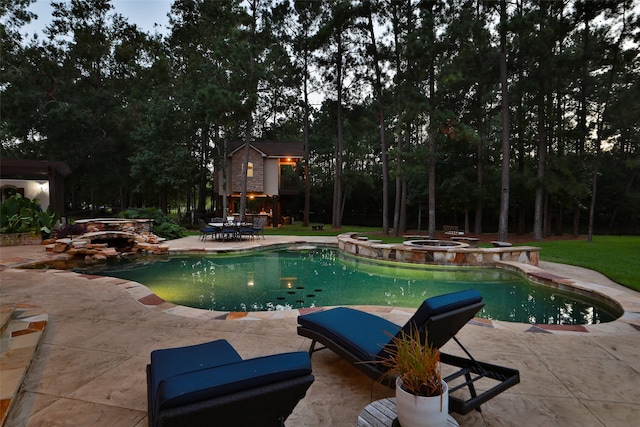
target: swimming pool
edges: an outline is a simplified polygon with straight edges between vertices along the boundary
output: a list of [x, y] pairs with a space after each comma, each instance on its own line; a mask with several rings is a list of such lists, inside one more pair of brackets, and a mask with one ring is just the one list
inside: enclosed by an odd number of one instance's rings
[[419, 267], [402, 264], [381, 263], [349, 256], [335, 249], [302, 247], [286, 250], [255, 252], [222, 256], [188, 255], [165, 257], [151, 257], [93, 267], [76, 268], [75, 271], [121, 278], [142, 283], [163, 299], [180, 305], [218, 311], [264, 311], [321, 306], [350, 305], [370, 305], [416, 307], [427, 297], [470, 288], [476, 288], [484, 297], [486, 305], [479, 316], [489, 319], [526, 323], [549, 324], [593, 324], [611, 321], [618, 317], [610, 307], [583, 296], [526, 281], [519, 274], [492, 268], [449, 268]]

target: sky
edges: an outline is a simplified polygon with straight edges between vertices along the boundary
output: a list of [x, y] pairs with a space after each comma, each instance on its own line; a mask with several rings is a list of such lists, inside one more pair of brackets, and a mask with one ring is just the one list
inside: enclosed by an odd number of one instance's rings
[[[164, 27], [168, 26], [168, 21], [167, 14], [169, 13], [173, 0], [112, 0], [111, 3], [114, 7], [110, 13], [118, 13], [126, 17], [131, 24], [136, 24], [143, 32], [147, 32], [152, 34], [156, 32], [153, 24], [157, 23]], [[36, 32], [40, 32], [52, 21], [51, 13], [53, 9], [50, 4], [52, 0], [38, 0], [33, 3], [29, 9], [38, 15], [38, 19], [27, 25], [22, 28], [21, 33], [26, 33], [30, 35]]]

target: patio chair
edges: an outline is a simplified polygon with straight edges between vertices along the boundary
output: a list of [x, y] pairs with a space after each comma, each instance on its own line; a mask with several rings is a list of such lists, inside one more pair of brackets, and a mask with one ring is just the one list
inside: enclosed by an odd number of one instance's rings
[[264, 234], [264, 227], [266, 223], [267, 219], [266, 217], [258, 217], [253, 219], [253, 226], [254, 236], [261, 235], [263, 239], [265, 239]]
[[306, 352], [285, 353], [243, 360], [225, 339], [191, 346], [157, 350], [151, 353], [151, 363], [146, 366], [149, 427], [164, 426], [188, 426], [192, 427], [216, 425], [227, 426], [282, 426], [297, 404], [304, 396], [314, 379], [309, 356]]
[[211, 227], [206, 224], [203, 219], [198, 219], [198, 221], [200, 228], [200, 240], [205, 241], [207, 236], [211, 236], [213, 240], [214, 239], [217, 232], [217, 230], [215, 227]]
[[241, 240], [243, 236], [246, 236], [252, 240], [253, 240], [255, 236], [254, 229], [250, 224], [248, 225], [243, 225], [239, 226], [238, 232]]
[[[450, 410], [464, 415], [474, 409], [480, 410], [480, 405], [519, 382], [519, 371], [513, 369], [476, 361], [454, 335], [485, 305], [480, 294], [473, 289], [434, 297], [426, 299], [415, 313], [403, 327], [375, 315], [349, 308], [341, 307], [298, 316], [298, 334], [313, 339], [309, 352], [310, 356], [316, 351], [328, 348], [332, 350], [371, 378], [391, 387], [395, 387], [395, 379], [386, 374], [385, 366], [380, 361], [389, 357], [394, 347], [393, 338], [403, 333], [409, 334], [413, 330], [420, 331], [421, 338], [431, 345], [439, 348], [452, 338], [460, 346], [468, 358], [441, 353], [441, 364], [455, 367], [455, 372], [443, 378], [449, 386], [449, 406]], [[452, 395], [455, 391], [466, 388], [471, 396], [465, 400], [458, 395]], [[479, 394], [474, 384], [481, 379], [485, 380], [479, 388], [487, 389]], [[314, 348], [318, 342], [324, 346], [318, 349]]]
[[234, 224], [233, 223], [229, 224], [225, 223], [222, 228], [221, 227], [220, 233], [222, 240], [226, 241], [227, 240], [235, 240], [238, 236], [238, 231], [239, 231], [238, 227]]

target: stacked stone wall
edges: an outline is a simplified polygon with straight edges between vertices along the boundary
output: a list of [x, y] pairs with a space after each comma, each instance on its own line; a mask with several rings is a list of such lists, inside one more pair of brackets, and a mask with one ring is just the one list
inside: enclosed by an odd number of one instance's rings
[[42, 239], [38, 236], [31, 233], [13, 233], [9, 234], [0, 234], [0, 246], [10, 246], [33, 245], [38, 245], [42, 243]]
[[[253, 165], [253, 177], [247, 177], [247, 192], [264, 192], [264, 162], [260, 153], [253, 149], [250, 150], [249, 160]], [[232, 191], [238, 193], [242, 191], [242, 176], [244, 172], [244, 168], [242, 167], [244, 160], [244, 149], [241, 149], [233, 155], [231, 171], [231, 185]]]

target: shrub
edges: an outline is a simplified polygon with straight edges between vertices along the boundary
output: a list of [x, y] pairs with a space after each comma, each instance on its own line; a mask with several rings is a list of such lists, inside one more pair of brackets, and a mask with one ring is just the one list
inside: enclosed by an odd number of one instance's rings
[[159, 209], [155, 208], [141, 208], [137, 209], [129, 209], [122, 211], [119, 215], [119, 217], [129, 219], [136, 219], [149, 218], [154, 220], [153, 229], [154, 234], [167, 239], [174, 239], [182, 237], [185, 235], [185, 229], [173, 221], [163, 212]]
[[174, 239], [182, 237], [185, 235], [185, 229], [177, 224], [170, 222], [165, 222], [158, 225], [154, 225], [153, 230], [154, 234], [167, 239]]
[[64, 238], [82, 235], [86, 232], [86, 226], [83, 224], [74, 224], [72, 225], [66, 224], [60, 226], [56, 231], [56, 238]]
[[15, 194], [4, 201], [0, 207], [0, 233], [18, 233], [31, 232], [35, 234], [39, 232], [43, 238], [48, 238], [51, 234], [53, 228], [60, 217], [49, 208], [45, 211], [42, 211], [39, 201], [26, 198], [19, 194]]

